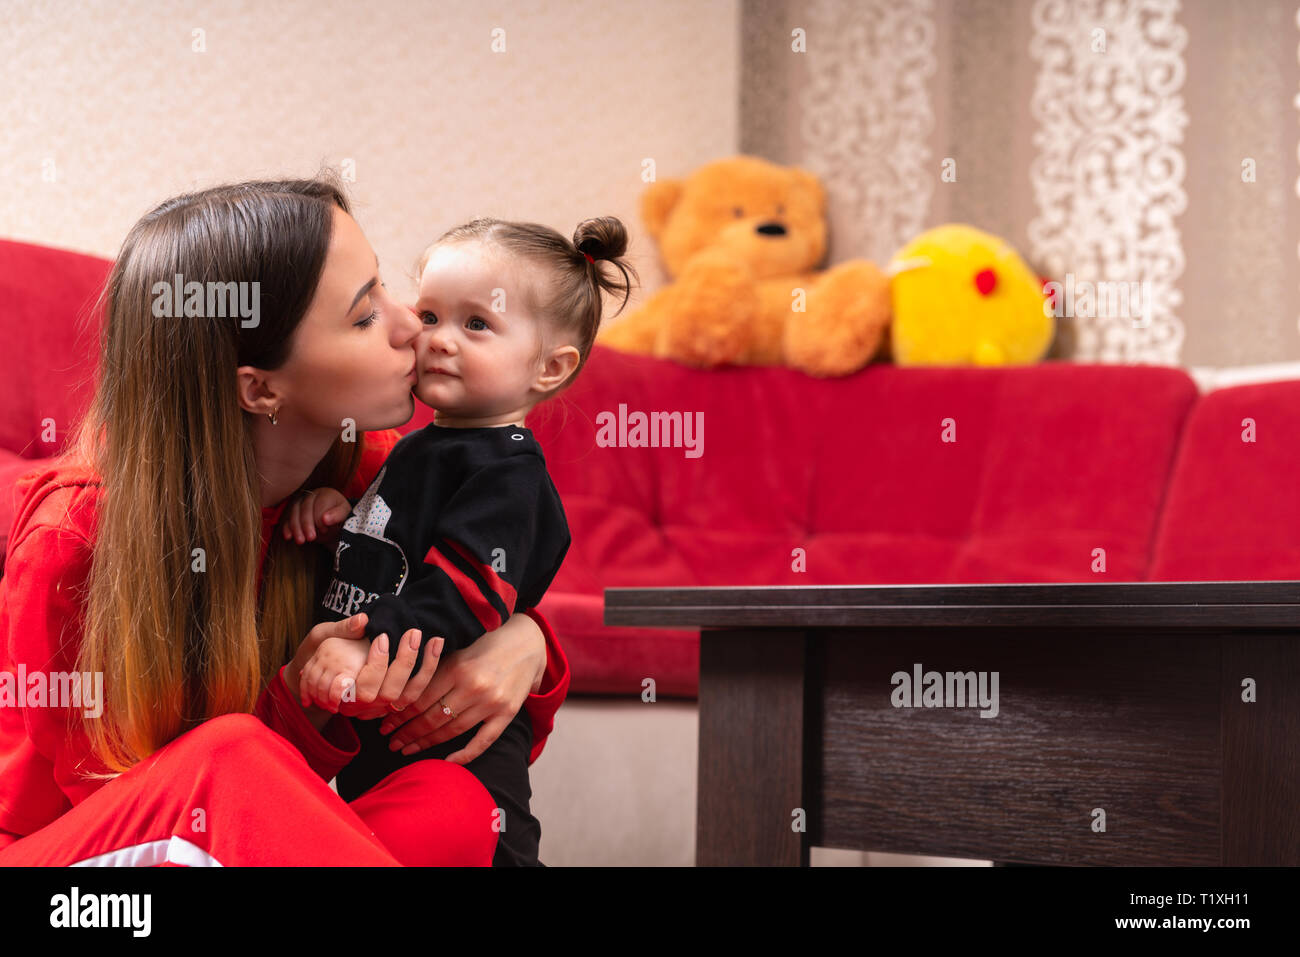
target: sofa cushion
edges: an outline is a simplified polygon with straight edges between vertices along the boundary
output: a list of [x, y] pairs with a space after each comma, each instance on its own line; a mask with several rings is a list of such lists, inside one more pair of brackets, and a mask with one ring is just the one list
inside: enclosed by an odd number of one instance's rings
[[[0, 447], [34, 460], [56, 454], [63, 448], [69, 432], [90, 400], [98, 353], [101, 316], [94, 306], [111, 266], [110, 260], [26, 243], [0, 240], [0, 329], [5, 341], [4, 389], [0, 394]], [[54, 441], [47, 441], [46, 420], [53, 420]]]
[[[826, 538], [810, 556], [810, 584], [1117, 581], [1144, 579], [1166, 482], [1171, 472], [1181, 428], [1198, 395], [1192, 379], [1174, 368], [1052, 363], [1002, 369], [877, 367], [841, 384], [837, 404], [888, 411], [837, 429], [847, 448], [837, 454], [827, 442], [816, 471], [810, 532]], [[823, 553], [830, 567], [811, 576], [812, 554]], [[941, 423], [951, 420], [957, 441], [942, 442]], [[1104, 549], [1105, 575], [1094, 571], [1094, 549]]]
[[[1220, 580], [1300, 580], [1300, 498], [1292, 484], [1300, 470], [1300, 380], [1238, 386], [1206, 393], [1189, 418], [1162, 513], [1150, 574], [1152, 580], [1175, 581]], [[1243, 440], [1252, 424], [1254, 441]]]

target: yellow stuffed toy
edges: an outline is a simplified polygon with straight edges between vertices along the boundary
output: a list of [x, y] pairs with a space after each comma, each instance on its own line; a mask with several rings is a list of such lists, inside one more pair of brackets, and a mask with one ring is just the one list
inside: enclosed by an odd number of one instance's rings
[[651, 236], [657, 241], [666, 269], [675, 280], [649, 298], [640, 309], [603, 330], [598, 341], [617, 349], [667, 358], [702, 367], [730, 364], [792, 366], [817, 377], [849, 374], [866, 365], [880, 350], [890, 319], [890, 281], [871, 261], [853, 260], [823, 272], [816, 269], [826, 253], [825, 191], [815, 176], [801, 169], [780, 166], [753, 156], [736, 156], [707, 164], [685, 179], [663, 179], [650, 184], [641, 197], [641, 216]]
[[1054, 317], [1044, 307], [1043, 280], [1035, 275], [1007, 242], [968, 225], [948, 224], [926, 231], [903, 247], [888, 266], [892, 279], [893, 322], [890, 333], [893, 358], [899, 366], [960, 365], [999, 366], [1037, 362], [1047, 352], [1054, 334]]

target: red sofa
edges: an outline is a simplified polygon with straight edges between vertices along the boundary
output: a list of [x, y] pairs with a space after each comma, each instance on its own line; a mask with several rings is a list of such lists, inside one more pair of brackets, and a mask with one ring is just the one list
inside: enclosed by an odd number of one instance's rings
[[17, 478], [45, 458], [58, 454], [90, 396], [98, 344], [99, 318], [93, 308], [111, 264], [100, 258], [0, 239], [0, 331], [4, 337], [4, 386], [0, 393], [0, 552], [5, 551], [17, 503], [13, 500]]
[[[901, 369], [881, 364], [840, 380], [817, 380], [783, 369], [700, 370], [597, 348], [574, 387], [529, 416], [569, 515], [574, 544], [542, 607], [567, 649], [576, 693], [640, 694], [642, 678], [655, 677], [659, 695], [695, 696], [699, 641], [693, 632], [603, 626], [603, 589], [610, 586], [1266, 579], [1300, 579], [1300, 503], [1288, 486], [1300, 463], [1300, 380], [1198, 393], [1194, 380], [1178, 368], [1050, 363], [1011, 369]], [[0, 275], [10, 378], [0, 410], [0, 533], [7, 537], [13, 517], [13, 482], [56, 448], [41, 441], [42, 419], [54, 418], [59, 442], [87, 398], [96, 340], [77, 326], [108, 270], [103, 260], [22, 244], [0, 242]], [[616, 417], [624, 412], [702, 414], [704, 427], [698, 458], [682, 447], [611, 447], [599, 441], [602, 412]], [[429, 410], [419, 407], [406, 432], [430, 420]]]

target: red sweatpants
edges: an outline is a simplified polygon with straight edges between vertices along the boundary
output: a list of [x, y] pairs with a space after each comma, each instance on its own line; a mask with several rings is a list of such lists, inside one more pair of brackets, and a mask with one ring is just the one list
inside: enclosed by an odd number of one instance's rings
[[466, 768], [438, 760], [420, 761], [399, 769], [350, 804], [343, 801], [309, 766], [299, 750], [252, 714], [229, 714], [209, 720], [118, 777], [42, 829], [0, 850], [0, 866], [64, 866], [76, 863], [142, 866], [172, 864], [240, 866], [285, 865], [490, 866], [498, 840], [492, 823], [495, 803], [486, 789]]

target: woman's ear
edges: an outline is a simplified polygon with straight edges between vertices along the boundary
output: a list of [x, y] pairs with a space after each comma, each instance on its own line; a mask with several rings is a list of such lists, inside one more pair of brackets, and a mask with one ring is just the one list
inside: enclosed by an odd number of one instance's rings
[[256, 414], [269, 414], [278, 410], [283, 404], [283, 399], [273, 388], [265, 371], [251, 366], [239, 366], [237, 370], [237, 400], [243, 410]]

